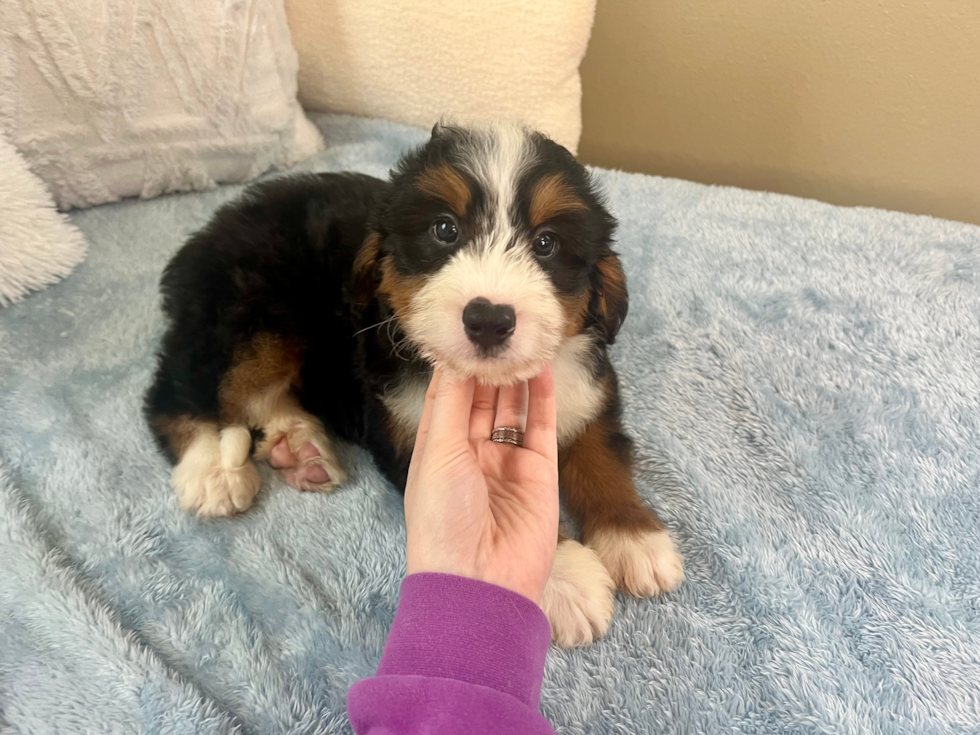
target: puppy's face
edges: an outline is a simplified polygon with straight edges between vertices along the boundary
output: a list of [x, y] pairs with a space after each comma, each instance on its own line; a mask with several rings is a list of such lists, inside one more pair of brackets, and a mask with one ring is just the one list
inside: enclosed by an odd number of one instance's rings
[[534, 376], [570, 336], [589, 330], [611, 343], [626, 312], [625, 278], [610, 243], [615, 224], [596, 194], [589, 174], [564, 148], [542, 136], [511, 125], [477, 130], [437, 126], [429, 143], [403, 159], [393, 175], [391, 195], [374, 225], [377, 254], [373, 267], [380, 276], [378, 291], [421, 356], [441, 365], [459, 379], [474, 377], [491, 384], [508, 384]]

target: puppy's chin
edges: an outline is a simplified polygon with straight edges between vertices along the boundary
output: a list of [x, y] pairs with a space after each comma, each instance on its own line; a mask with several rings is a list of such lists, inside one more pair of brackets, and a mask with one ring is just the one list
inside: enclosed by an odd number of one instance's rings
[[456, 381], [463, 381], [474, 378], [481, 384], [500, 386], [509, 386], [532, 378], [540, 373], [551, 356], [522, 360], [508, 359], [506, 355], [493, 358], [461, 358], [454, 356], [445, 356], [433, 355], [435, 365], [443, 369], [447, 376]]

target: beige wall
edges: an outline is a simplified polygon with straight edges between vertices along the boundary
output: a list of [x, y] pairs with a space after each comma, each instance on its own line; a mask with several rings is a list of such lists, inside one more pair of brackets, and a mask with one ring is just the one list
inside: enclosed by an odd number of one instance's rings
[[784, 192], [839, 204], [876, 206], [980, 223], [980, 0], [661, 0], [599, 0], [593, 35], [583, 66], [583, 135], [579, 155], [587, 163], [713, 183]]

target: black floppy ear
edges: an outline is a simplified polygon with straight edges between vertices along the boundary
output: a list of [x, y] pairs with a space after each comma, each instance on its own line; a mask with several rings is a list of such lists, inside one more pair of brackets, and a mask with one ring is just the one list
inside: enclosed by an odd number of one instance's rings
[[606, 247], [605, 253], [596, 264], [593, 274], [592, 296], [590, 302], [590, 316], [599, 333], [607, 344], [612, 344], [628, 312], [628, 293], [626, 287], [626, 278], [618, 254]]

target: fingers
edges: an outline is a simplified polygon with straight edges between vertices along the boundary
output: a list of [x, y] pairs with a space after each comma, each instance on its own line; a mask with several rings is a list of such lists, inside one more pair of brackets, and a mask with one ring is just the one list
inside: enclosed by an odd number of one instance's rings
[[542, 372], [528, 382], [528, 399], [527, 422], [524, 447], [557, 462], [556, 413], [555, 387], [552, 371], [549, 363]]
[[525, 381], [512, 386], [502, 386], [499, 390], [496, 413], [492, 428], [512, 427], [523, 431], [527, 422], [528, 398], [528, 386]]
[[557, 460], [557, 452], [554, 381], [549, 364], [540, 374], [526, 383], [497, 388], [492, 386], [476, 385], [474, 380], [459, 383], [445, 377], [441, 369], [435, 369], [426, 394], [425, 403], [416, 438], [414, 451], [418, 453], [424, 448], [429, 436], [438, 435], [440, 442], [456, 442], [468, 436], [474, 439], [489, 439], [492, 429], [506, 426], [526, 430], [523, 446], [551, 459]]
[[423, 410], [416, 436], [413, 454], [418, 453], [424, 448], [429, 427], [431, 420], [432, 408], [438, 387], [442, 374], [441, 370], [435, 369], [429, 383], [426, 393]]
[[477, 385], [474, 391], [472, 409], [470, 420], [469, 436], [473, 440], [488, 439], [493, 429], [497, 410], [498, 390], [497, 386], [483, 385]]
[[470, 414], [474, 396], [475, 380], [471, 379], [464, 382], [455, 382], [445, 375], [441, 375], [435, 390], [434, 398], [431, 402], [431, 410], [426, 435], [426, 441], [436, 441], [443, 445], [456, 444], [467, 439], [469, 435]]

